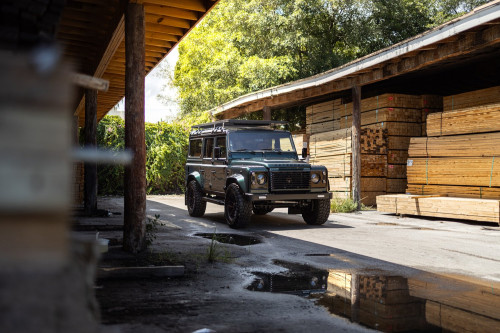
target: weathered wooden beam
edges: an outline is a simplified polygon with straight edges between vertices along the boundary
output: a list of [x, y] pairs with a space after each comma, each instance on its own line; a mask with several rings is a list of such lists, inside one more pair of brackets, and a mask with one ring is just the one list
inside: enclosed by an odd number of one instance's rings
[[361, 201], [361, 150], [360, 146], [361, 126], [361, 86], [356, 85], [352, 87], [353, 110], [352, 121], [351, 137], [352, 163], [352, 198], [357, 205], [358, 210], [360, 209]]
[[92, 89], [100, 91], [107, 91], [109, 87], [109, 81], [104, 79], [102, 79], [87, 75], [78, 73], [72, 73], [71, 76], [72, 81], [75, 85], [88, 89]]
[[146, 4], [158, 5], [162, 5], [179, 8], [184, 9], [197, 11], [201, 12], [205, 12], [207, 9], [203, 3], [205, 1], [197, 0], [144, 0], [143, 3]]
[[150, 13], [152, 14], [168, 16], [170, 17], [190, 20], [197, 21], [198, 19], [198, 15], [196, 11], [193, 11], [172, 7], [156, 5], [145, 4], [145, 11], [148, 15]]
[[146, 31], [157, 32], [165, 33], [179, 36], [183, 36], [184, 34], [184, 29], [180, 28], [172, 27], [159, 24], [151, 23], [146, 23]]
[[168, 26], [187, 29], [191, 28], [191, 21], [182, 19], [172, 18], [167, 17], [158, 15], [151, 14], [147, 14], [149, 15], [146, 15], [146, 22], [149, 23], [153, 23]]
[[263, 120], [271, 120], [271, 108], [268, 106], [264, 106], [263, 109]]
[[[97, 91], [93, 89], [87, 89], [85, 92], [85, 125], [84, 129], [85, 137], [85, 148], [90, 149], [95, 149], [97, 145]], [[97, 167], [96, 163], [85, 163], [84, 170], [84, 210], [86, 215], [91, 215], [95, 213], [97, 209]]]
[[136, 253], [142, 250], [145, 245], [145, 220], [146, 198], [146, 176], [145, 115], [145, 19], [144, 8], [142, 4], [129, 3], [126, 7], [125, 24], [126, 69], [125, 88], [125, 145], [133, 154], [132, 164], [125, 168], [124, 187], [124, 222], [123, 247], [125, 251]]

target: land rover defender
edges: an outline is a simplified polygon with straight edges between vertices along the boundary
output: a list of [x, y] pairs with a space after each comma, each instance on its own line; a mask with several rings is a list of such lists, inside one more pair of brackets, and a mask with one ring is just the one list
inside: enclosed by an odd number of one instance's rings
[[215, 122], [193, 126], [189, 139], [189, 149], [185, 168], [186, 182], [185, 203], [191, 216], [200, 217], [204, 215], [207, 202], [224, 205], [225, 220], [231, 228], [241, 228], [250, 223], [251, 214], [264, 215], [276, 208], [288, 208], [288, 214], [301, 214], [306, 224], [317, 225], [325, 223], [329, 217], [331, 194], [329, 190], [327, 170], [324, 166], [310, 165], [304, 161], [304, 155], [299, 159], [290, 132], [275, 128], [287, 123], [275, 121], [238, 120], [223, 120]]

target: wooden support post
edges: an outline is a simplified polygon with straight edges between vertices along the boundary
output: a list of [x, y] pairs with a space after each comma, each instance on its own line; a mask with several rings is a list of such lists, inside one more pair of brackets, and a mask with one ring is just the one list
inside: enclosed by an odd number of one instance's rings
[[[84, 130], [85, 134], [85, 148], [90, 149], [95, 149], [97, 145], [97, 91], [92, 89], [87, 89], [85, 92], [85, 126]], [[91, 215], [95, 213], [97, 209], [97, 164], [95, 163], [85, 163], [84, 168], [84, 210], [86, 215]]]
[[271, 108], [268, 106], [264, 106], [263, 109], [263, 120], [272, 120], [271, 117]]
[[143, 4], [129, 3], [126, 8], [125, 19], [125, 47], [126, 51], [125, 88], [125, 145], [133, 154], [132, 163], [125, 168], [124, 187], [124, 223], [123, 246], [125, 251], [136, 253], [142, 250], [145, 245], [145, 220], [146, 198], [146, 156], [145, 133], [145, 21], [144, 8]]
[[351, 321], [354, 322], [359, 322], [360, 299], [360, 276], [357, 274], [352, 274], [351, 279]]
[[356, 85], [352, 87], [353, 109], [351, 138], [352, 158], [352, 199], [357, 203], [358, 211], [361, 207], [361, 158], [360, 147], [361, 113], [361, 87]]

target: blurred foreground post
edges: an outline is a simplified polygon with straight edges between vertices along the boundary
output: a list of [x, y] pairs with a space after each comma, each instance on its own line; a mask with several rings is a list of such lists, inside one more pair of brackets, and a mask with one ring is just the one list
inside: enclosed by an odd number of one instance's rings
[[[70, 210], [72, 202], [71, 187], [72, 166], [70, 155], [72, 143], [70, 106], [73, 88], [69, 80], [69, 71], [58, 63], [57, 52], [46, 48], [25, 56], [11, 53], [0, 53], [0, 185], [0, 269], [0, 332], [95, 332], [97, 328], [96, 314], [97, 310], [92, 288], [86, 280], [89, 276], [80, 259], [71, 250], [69, 227]], [[81, 256], [92, 256], [90, 252], [80, 251]]]

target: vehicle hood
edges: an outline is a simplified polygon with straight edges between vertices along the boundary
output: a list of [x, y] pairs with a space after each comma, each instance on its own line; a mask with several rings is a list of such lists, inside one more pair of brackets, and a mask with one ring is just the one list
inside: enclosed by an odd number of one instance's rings
[[232, 166], [262, 166], [268, 168], [299, 168], [301, 169], [306, 168], [311, 168], [310, 164], [292, 159], [267, 159], [261, 158], [263, 159], [238, 159], [234, 160], [229, 164]]

